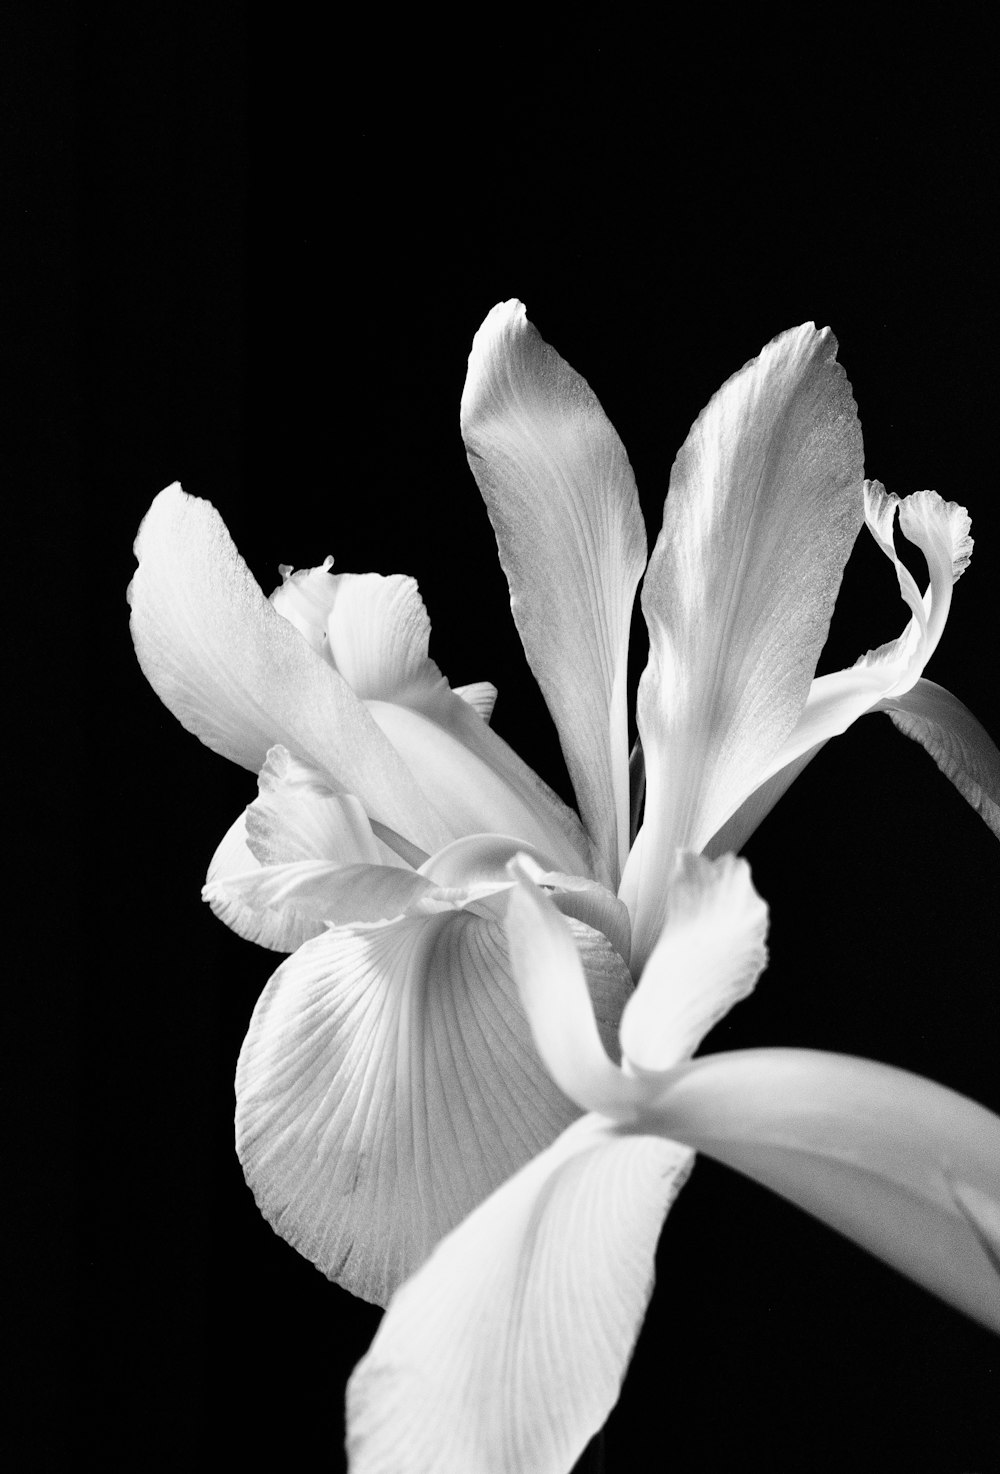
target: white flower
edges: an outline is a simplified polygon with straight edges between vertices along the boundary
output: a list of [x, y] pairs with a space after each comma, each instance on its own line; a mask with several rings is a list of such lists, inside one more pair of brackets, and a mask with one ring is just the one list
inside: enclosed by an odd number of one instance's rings
[[507, 921], [514, 968], [540, 1053], [560, 1085], [586, 1114], [470, 1215], [396, 1294], [348, 1389], [348, 1446], [353, 1474], [565, 1474], [614, 1406], [653, 1285], [654, 1253], [663, 1220], [699, 1149], [781, 1193], [994, 1330], [1000, 1332], [1000, 1118], [956, 1093], [903, 1071], [855, 1058], [806, 1050], [758, 1049], [690, 1058], [706, 1031], [753, 986], [765, 963], [766, 908], [753, 889], [745, 861], [685, 856], [667, 898], [665, 926], [621, 1021], [621, 1068], [610, 1060], [599, 1038], [574, 942], [559, 913], [521, 865]]
[[[269, 1222], [326, 1273], [356, 1293], [382, 1303], [453, 1225], [575, 1120], [579, 1110], [542, 1067], [513, 980], [503, 927], [511, 857], [527, 852], [573, 929], [606, 1045], [613, 1050], [620, 1014], [663, 928], [667, 892], [679, 852], [735, 851], [822, 743], [867, 710], [883, 710], [926, 747], [993, 828], [1000, 831], [1000, 756], [970, 712], [920, 674], [940, 635], [955, 579], [969, 559], [966, 514], [927, 491], [899, 503], [901, 529], [927, 556], [932, 582], [923, 598], [892, 549], [893, 500], [863, 479], [860, 425], [832, 335], [807, 325], [783, 334], [722, 387], [695, 424], [673, 467], [663, 526], [651, 556], [624, 447], [587, 384], [533, 331], [519, 302], [495, 307], [475, 337], [462, 404], [462, 433], [496, 533], [517, 627], [559, 733], [581, 814], [571, 811], [488, 726], [494, 691], [486, 682], [453, 690], [429, 656], [429, 620], [413, 579], [282, 569], [282, 585], [265, 599], [210, 504], [170, 486], [155, 499], [135, 543], [139, 565], [130, 589], [133, 637], [143, 670], [167, 707], [209, 746], [259, 775], [259, 795], [225, 836], [210, 866], [205, 898], [239, 934], [291, 955], [270, 980], [251, 1021], [237, 1071], [237, 1144], [247, 1177]], [[863, 519], [893, 562], [912, 618], [904, 635], [845, 673], [813, 679], [845, 562]], [[642, 601], [651, 647], [635, 713], [641, 744], [628, 756], [627, 647], [634, 595], [645, 568]]]

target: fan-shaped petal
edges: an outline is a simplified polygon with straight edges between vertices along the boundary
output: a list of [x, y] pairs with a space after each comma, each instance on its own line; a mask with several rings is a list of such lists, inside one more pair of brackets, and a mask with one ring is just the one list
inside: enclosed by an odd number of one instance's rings
[[[502, 924], [493, 915], [456, 910], [435, 915], [406, 917], [379, 925], [335, 928], [307, 943], [273, 975], [254, 1013], [237, 1069], [237, 1147], [249, 1184], [271, 1226], [330, 1277], [367, 1299], [382, 1302], [419, 1265], [436, 1242], [499, 1184], [550, 1143], [578, 1112], [551, 1081], [536, 1053], [510, 970]], [[571, 923], [599, 1018], [612, 1038], [632, 980], [607, 939], [579, 923]]]

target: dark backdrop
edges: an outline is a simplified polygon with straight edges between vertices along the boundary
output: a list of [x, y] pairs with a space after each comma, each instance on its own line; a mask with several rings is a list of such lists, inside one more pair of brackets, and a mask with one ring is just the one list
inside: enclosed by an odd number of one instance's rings
[[[78, 20], [76, 162], [82, 361], [80, 503], [107, 607], [92, 618], [86, 686], [105, 753], [86, 858], [107, 857], [95, 915], [101, 981], [84, 985], [81, 1087], [86, 1134], [80, 1188], [90, 1429], [107, 1467], [339, 1464], [343, 1385], [379, 1316], [326, 1282], [260, 1219], [232, 1151], [232, 1073], [246, 1023], [275, 959], [228, 934], [198, 899], [206, 865], [225, 828], [254, 793], [254, 780], [187, 736], [147, 687], [132, 656], [124, 597], [135, 530], [154, 493], [174, 479], [215, 503], [265, 591], [282, 563], [416, 574], [433, 620], [432, 653], [454, 684], [489, 677], [500, 687], [495, 727], [569, 798], [555, 737], [518, 647], [492, 537], [458, 437], [458, 407], [471, 335], [495, 301], [519, 295], [542, 333], [591, 382], [627, 446], [654, 537], [673, 456], [710, 393], [778, 331], [808, 318], [834, 327], [864, 422], [867, 470], [900, 495], [927, 485], [970, 507], [977, 548], [931, 670], [998, 732], [993, 599], [1000, 559], [995, 481], [995, 292], [989, 220], [993, 149], [975, 36], [901, 37], [890, 51], [862, 34], [842, 43], [612, 35], [578, 21], [560, 45], [540, 48], [498, 16], [493, 34], [382, 27], [342, 34], [277, 7], [98, 7]], [[607, 1469], [986, 1469], [997, 1466], [998, 1341], [765, 1192], [701, 1161], [661, 1237], [655, 1298], [606, 1441]], [[919, 1071], [1000, 1109], [996, 1067], [997, 843], [924, 755], [881, 718], [867, 718], [824, 751], [747, 848], [758, 887], [772, 907], [771, 967], [755, 993], [711, 1036], [711, 1047], [793, 1044], [863, 1054]], [[897, 635], [905, 620], [889, 567], [864, 537], [847, 573], [827, 669]]]

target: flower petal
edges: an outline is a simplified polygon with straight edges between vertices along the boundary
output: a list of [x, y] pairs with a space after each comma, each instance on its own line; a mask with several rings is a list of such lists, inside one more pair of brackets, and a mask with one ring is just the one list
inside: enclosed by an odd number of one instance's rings
[[970, 711], [947, 690], [923, 677], [910, 690], [901, 696], [884, 699], [875, 709], [887, 712], [898, 729], [924, 746], [941, 769], [996, 835], [1000, 838], [1000, 750]]
[[[451, 690], [439, 667], [429, 657], [430, 621], [415, 580], [401, 575], [331, 575], [325, 567], [292, 575], [272, 597], [277, 603], [284, 594], [288, 612], [315, 642], [315, 620], [325, 615], [324, 655], [365, 703], [454, 837], [491, 831], [516, 833], [573, 870], [590, 870], [590, 848], [577, 817], [488, 726], [479, 709], [493, 687], [472, 687], [473, 701]], [[318, 579], [326, 590], [321, 599], [313, 589]]]
[[[255, 1010], [237, 1068], [237, 1148], [248, 1181], [271, 1226], [330, 1277], [366, 1299], [384, 1303], [395, 1287], [421, 1263], [436, 1241], [535, 1153], [547, 1147], [577, 1112], [550, 1080], [535, 1050], [510, 971], [502, 924], [493, 917], [455, 910], [368, 926], [338, 927], [307, 943], [273, 975]], [[612, 1038], [632, 980], [605, 938], [578, 923], [572, 923], [600, 1019]]]
[[647, 775], [644, 840], [634, 863], [640, 864], [632, 967], [640, 966], [651, 951], [662, 923], [664, 891], [677, 848], [698, 851], [753, 788], [801, 713], [826, 635], [842, 572], [862, 518], [862, 442], [855, 406], [830, 333], [808, 324], [781, 335], [719, 391], [696, 422], [673, 467], [662, 527], [643, 583], [642, 604], [650, 634], [650, 660], [640, 683], [637, 713]]
[[691, 1153], [654, 1137], [619, 1136], [598, 1117], [586, 1116], [494, 1194], [440, 1244], [425, 1266], [394, 1297], [369, 1351], [348, 1386], [348, 1448], [353, 1474], [565, 1474], [615, 1404], [653, 1285], [655, 1248], [664, 1216], [690, 1169]]
[[648, 1130], [654, 1118], [664, 1135], [701, 1150], [785, 1196], [987, 1326], [1000, 1332], [1000, 1281], [981, 1225], [996, 1222], [1000, 1209], [1000, 1118], [959, 1094], [907, 1072], [861, 1059], [803, 1050], [761, 1049], [703, 1057], [680, 1067], [642, 1122]]
[[748, 864], [729, 854], [714, 862], [686, 853], [668, 894], [664, 929], [623, 1014], [620, 1034], [623, 1058], [637, 1075], [661, 1071], [694, 1054], [703, 1037], [734, 1004], [749, 993], [766, 965], [767, 907], [753, 887]]
[[599, 856], [599, 878], [616, 887], [628, 848], [627, 647], [634, 594], [646, 560], [646, 538], [632, 471], [622, 444], [589, 386], [529, 325], [522, 303], [511, 301], [495, 306], [474, 338], [461, 408], [461, 424], [470, 464], [487, 507], [510, 588], [512, 611], [531, 667], [555, 722], [580, 809]]
[[246, 831], [246, 810], [230, 827], [210, 861], [202, 897], [210, 906], [214, 914], [239, 936], [258, 945], [280, 952], [292, 952], [306, 938], [300, 930], [298, 918], [289, 917], [270, 910], [260, 910], [246, 903], [238, 890], [231, 890], [228, 883], [236, 877], [252, 873], [259, 868], [259, 863], [248, 847]]
[[488, 723], [491, 718], [497, 696], [497, 688], [487, 680], [453, 688], [455, 693], [473, 707], [484, 721]]
[[357, 865], [394, 865], [409, 869], [396, 853], [375, 836], [363, 808], [356, 797], [331, 790], [318, 770], [293, 758], [287, 750], [278, 745], [270, 751], [258, 777], [258, 797], [246, 810], [247, 846], [259, 864], [273, 866], [308, 860], [318, 860]]
[[[904, 634], [862, 657], [853, 667], [815, 679], [799, 720], [765, 770], [764, 781], [737, 809], [707, 847], [715, 854], [723, 848], [739, 848], [826, 741], [846, 730], [859, 717], [872, 711], [886, 711], [901, 730], [923, 743], [942, 769], [995, 832], [999, 832], [997, 802], [1000, 797], [1000, 754], [982, 727], [956, 697], [921, 678], [921, 672], [940, 641], [955, 584], [968, 565], [972, 547], [966, 510], [927, 490], [898, 501], [875, 482], [865, 483], [865, 516], [870, 533], [893, 564], [902, 596], [912, 615]], [[925, 554], [931, 581], [924, 596], [894, 550], [893, 527], [897, 511], [905, 535]]]
[[550, 864], [575, 873], [589, 873], [592, 867], [591, 848], [576, 815], [554, 793], [481, 718], [472, 706], [444, 686], [438, 699], [425, 710], [381, 701], [368, 702], [370, 714], [418, 779], [422, 790], [444, 819], [453, 837], [490, 832], [517, 835], [549, 857]]
[[[280, 951], [292, 952], [309, 939], [320, 936], [329, 925], [379, 921], [398, 917], [435, 892], [436, 886], [409, 868], [365, 864], [343, 865], [321, 860], [307, 860], [264, 866], [206, 884], [202, 895], [220, 915], [228, 910], [242, 920], [249, 914], [256, 916], [259, 935], [273, 938], [267, 944]], [[268, 916], [274, 916], [273, 931], [268, 927]]]
[[633, 1101], [642, 1097], [611, 1059], [600, 1037], [581, 958], [578, 954], [570, 922], [561, 915], [553, 900], [532, 882], [530, 869], [522, 860], [513, 861], [509, 870], [518, 882], [510, 896], [506, 917], [510, 963], [540, 1057], [560, 1089], [581, 1108], [620, 1118], [630, 1117]]
[[185, 495], [177, 483], [157, 495], [139, 530], [135, 548], [139, 564], [129, 589], [132, 633], [141, 667], [157, 693], [177, 718], [211, 748], [257, 773], [276, 742], [323, 771], [334, 789], [355, 794], [368, 814], [430, 852], [453, 837], [421, 792], [412, 775], [348, 685], [266, 599], [237, 552], [217, 511], [208, 502]]

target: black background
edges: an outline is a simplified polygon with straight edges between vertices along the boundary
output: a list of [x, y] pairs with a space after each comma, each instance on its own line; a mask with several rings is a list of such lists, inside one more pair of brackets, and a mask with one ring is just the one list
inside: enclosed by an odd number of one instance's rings
[[[81, 706], [99, 750], [79, 860], [99, 881], [89, 929], [102, 961], [79, 990], [80, 1227], [86, 1436], [109, 1467], [340, 1466], [343, 1385], [379, 1319], [301, 1261], [260, 1219], [232, 1151], [232, 1070], [251, 1009], [276, 960], [229, 934], [198, 899], [207, 861], [255, 782], [186, 735], [145, 684], [131, 650], [124, 599], [135, 529], [154, 494], [173, 479], [215, 503], [265, 591], [283, 562], [417, 575], [433, 622], [432, 653], [454, 684], [489, 677], [500, 687], [494, 726], [570, 799], [557, 743], [517, 643], [491, 533], [458, 437], [458, 407], [471, 335], [495, 301], [519, 295], [542, 334], [590, 381], [629, 450], [653, 539], [674, 454], [711, 392], [777, 332], [807, 318], [832, 325], [861, 411], [868, 471], [900, 495], [928, 485], [969, 507], [978, 544], [929, 675], [954, 690], [998, 733], [993, 596], [1000, 562], [995, 459], [995, 306], [988, 87], [976, 34], [794, 38], [622, 36], [578, 20], [556, 46], [498, 14], [492, 32], [400, 26], [385, 16], [340, 31], [288, 8], [214, 5], [92, 9], [66, 31], [57, 136], [75, 234], [66, 238], [81, 350], [70, 415], [78, 433], [78, 478], [63, 485], [94, 544]], [[661, 1237], [656, 1295], [606, 1438], [607, 1469], [984, 1469], [997, 1468], [998, 1341], [762, 1190], [702, 1160]], [[930, 1076], [997, 1109], [997, 843], [920, 750], [880, 718], [866, 718], [825, 750], [747, 847], [757, 886], [772, 908], [771, 965], [755, 994], [711, 1036], [710, 1048], [792, 1044], [868, 1055]], [[898, 634], [906, 619], [887, 563], [864, 537], [848, 569], [823, 670]], [[39, 1456], [55, 1434], [43, 1415], [33, 1430]]]

